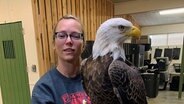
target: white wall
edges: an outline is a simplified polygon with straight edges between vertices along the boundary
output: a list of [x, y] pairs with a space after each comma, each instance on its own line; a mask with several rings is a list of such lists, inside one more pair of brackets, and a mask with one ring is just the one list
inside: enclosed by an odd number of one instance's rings
[[165, 34], [169, 33], [173, 33], [184, 32], [184, 24], [174, 24], [172, 25], [167, 25], [153, 26], [143, 27], [141, 28], [142, 34], [143, 35], [147, 35], [160, 34], [167, 33]]
[[[34, 29], [33, 18], [32, 7], [31, 0], [0, 0], [0, 14], [1, 12], [0, 19], [0, 24], [8, 23], [11, 22], [22, 21], [23, 28], [23, 32], [24, 36], [25, 47], [27, 62], [27, 67], [29, 79], [30, 89], [32, 92], [32, 88], [35, 83], [39, 78], [39, 72], [32, 72], [31, 69], [32, 65], [36, 65], [37, 67], [38, 68], [38, 63], [36, 47], [35, 33]], [[1, 95], [0, 98], [1, 100]], [[36, 69], [38, 70], [40, 69]]]

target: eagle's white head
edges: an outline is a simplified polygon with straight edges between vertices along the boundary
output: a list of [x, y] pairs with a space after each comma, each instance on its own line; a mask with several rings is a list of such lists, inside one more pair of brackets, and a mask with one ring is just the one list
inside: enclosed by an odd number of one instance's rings
[[125, 55], [123, 47], [123, 43], [127, 38], [131, 36], [138, 37], [142, 34], [141, 33], [139, 29], [133, 26], [131, 22], [125, 19], [121, 18], [113, 18], [109, 19], [103, 23], [101, 25], [98, 29], [96, 34], [96, 38], [93, 47], [92, 55], [93, 53], [93, 59], [95, 59], [99, 56], [103, 56], [109, 53], [112, 53], [113, 60], [114, 60], [120, 57], [124, 59], [125, 61]]

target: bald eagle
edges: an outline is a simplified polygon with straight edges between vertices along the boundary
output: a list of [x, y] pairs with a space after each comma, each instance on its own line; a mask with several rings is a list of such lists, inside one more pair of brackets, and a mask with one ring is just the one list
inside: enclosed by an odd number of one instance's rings
[[84, 88], [89, 96], [91, 100], [92, 104], [147, 104], [145, 88], [143, 80], [140, 73], [139, 73], [137, 68], [128, 64], [127, 63], [124, 50], [123, 47], [123, 43], [129, 36], [139, 37], [141, 33], [139, 29], [133, 26], [131, 22], [125, 19], [121, 18], [112, 18], [110, 19], [109, 19], [103, 23], [101, 25], [98, 29], [96, 34], [96, 38], [93, 45], [92, 55], [88, 58], [83, 61], [82, 64], [81, 69], [81, 73], [83, 78], [83, 82]]

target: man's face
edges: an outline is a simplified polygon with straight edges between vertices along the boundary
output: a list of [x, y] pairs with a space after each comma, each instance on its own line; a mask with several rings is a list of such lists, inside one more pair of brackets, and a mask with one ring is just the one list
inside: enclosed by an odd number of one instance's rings
[[82, 49], [83, 43], [83, 39], [78, 37], [80, 34], [81, 32], [82, 34], [82, 29], [81, 24], [77, 21], [73, 19], [62, 19], [64, 20], [60, 20], [56, 28], [55, 32], [59, 33], [56, 36], [54, 43], [54, 47], [56, 50], [56, 52], [59, 58], [59, 60], [72, 61], [70, 62], [75, 61], [80, 57]]

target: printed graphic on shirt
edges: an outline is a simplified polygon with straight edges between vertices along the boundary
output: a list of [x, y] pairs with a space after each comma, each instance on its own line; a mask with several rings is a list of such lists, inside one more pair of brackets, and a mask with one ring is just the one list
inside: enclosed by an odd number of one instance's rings
[[83, 104], [81, 103], [86, 101], [86, 104], [90, 104], [90, 102], [91, 104], [90, 99], [85, 92], [75, 92], [77, 93], [72, 93], [68, 94], [68, 93], [65, 94], [61, 97], [64, 103], [65, 104]]

